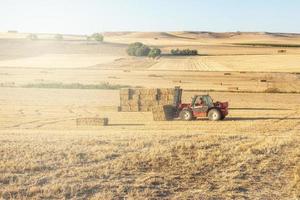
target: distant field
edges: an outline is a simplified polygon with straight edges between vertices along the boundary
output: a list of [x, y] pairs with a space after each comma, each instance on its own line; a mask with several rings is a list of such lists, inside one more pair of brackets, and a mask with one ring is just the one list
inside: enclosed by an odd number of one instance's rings
[[159, 70], [183, 70], [206, 71], [253, 71], [260, 72], [258, 71], [271, 72], [300, 72], [300, 66], [299, 68], [300, 59], [300, 55], [245, 55], [241, 56], [238, 55], [234, 56], [206, 56], [184, 57], [164, 57], [160, 59], [158, 63], [150, 67], [150, 69]]
[[111, 63], [116, 59], [120, 57], [116, 56], [96, 54], [45, 54], [47, 55], [43, 55], [34, 57], [23, 58], [17, 59], [4, 60], [0, 61], [0, 67], [12, 67], [17, 68], [15, 67], [24, 68], [48, 68], [52, 69], [59, 68], [80, 68], [92, 66], [98, 64], [107, 64]]
[[84, 68], [96, 66], [102, 66], [107, 69], [111, 68], [120, 69], [124, 69], [128, 68], [133, 70], [136, 65], [136, 69], [153, 70], [178, 70], [185, 71], [183, 70], [200, 71], [229, 71], [278, 72], [300, 72], [300, 66], [299, 68], [300, 59], [300, 55], [245, 55], [241, 56], [237, 55], [233, 56], [196, 56], [186, 57], [164, 56], [158, 60], [152, 61], [148, 59], [140, 60], [137, 59], [132, 61], [132, 59], [113, 55], [93, 54], [48, 54], [39, 56], [15, 59], [0, 60], [0, 67], [27, 68], [46, 68], [50, 69], [65, 68]]
[[179, 70], [204, 71], [231, 71], [231, 69], [226, 67], [227, 66], [218, 63], [208, 57], [196, 56], [193, 56], [189, 57], [173, 57], [161, 58], [157, 64], [155, 64], [148, 69], [153, 70]]
[[[86, 41], [81, 35], [82, 40], [60, 41], [55, 41], [54, 39], [33, 41], [17, 39], [13, 40], [13, 36], [18, 37], [24, 36], [24, 34], [14, 33], [0, 34], [0, 67], [41, 68], [75, 68], [98, 67], [107, 69], [154, 70], [180, 70], [203, 71], [238, 71], [293, 72], [300, 72], [299, 62], [300, 48], [294, 48], [300, 37], [296, 35], [281, 36], [266, 34], [219, 34], [197, 33], [140, 33], [106, 34], [105, 43], [98, 43]], [[140, 41], [153, 46], [156, 46], [162, 49], [164, 55], [160, 59], [154, 60], [145, 58], [135, 59], [131, 58], [126, 55], [126, 48], [128, 43]], [[170, 50], [176, 48], [186, 48], [197, 49], [200, 55], [188, 57], [169, 56]], [[253, 43], [244, 43], [247, 38]], [[249, 44], [260, 44], [259, 46], [247, 45]], [[284, 53], [277, 52], [284, 49]], [[8, 34], [11, 38], [7, 39]], [[269, 42], [262, 43], [264, 40]], [[240, 40], [240, 44], [236, 42]]]
[[251, 46], [266, 47], [276, 47], [291, 48], [289, 47], [296, 48], [300, 48], [300, 44], [280, 44], [264, 43], [235, 43], [235, 45], [240, 45]]

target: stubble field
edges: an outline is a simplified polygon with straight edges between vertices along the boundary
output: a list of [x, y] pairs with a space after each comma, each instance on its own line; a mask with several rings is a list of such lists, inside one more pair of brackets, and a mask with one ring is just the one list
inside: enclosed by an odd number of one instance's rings
[[[13, 36], [7, 35], [0, 42], [0, 127], [0, 198], [7, 199], [193, 199], [300, 199], [300, 121], [299, 70], [299, 48], [288, 48], [287, 55], [278, 55], [276, 47], [235, 47], [224, 45], [229, 39], [212, 38], [210, 34], [194, 39], [187, 38], [195, 37], [195, 33], [149, 34], [107, 33], [107, 43], [96, 44], [75, 39], [60, 42], [47, 40], [29, 41], [18, 39], [6, 39]], [[212, 122], [205, 119], [189, 122], [178, 121], [154, 122], [151, 113], [143, 112], [138, 113], [118, 112], [119, 98], [118, 90], [36, 88], [40, 83], [55, 83], [66, 84], [70, 83], [93, 84], [105, 83], [147, 87], [171, 87], [179, 85], [185, 90], [183, 97], [187, 103], [194, 94], [208, 93], [202, 90], [212, 90], [208, 92], [215, 100], [229, 101], [230, 107], [228, 119], [220, 122]], [[140, 40], [162, 47], [165, 54], [174, 45], [180, 47], [188, 45], [203, 49], [203, 54], [211, 54], [206, 56], [182, 57], [163, 56], [159, 59], [137, 58], [126, 57], [125, 51], [127, 43]], [[247, 34], [231, 37], [229, 43], [248, 42], [298, 43], [297, 37], [279, 37], [264, 35], [253, 36]], [[76, 120], [80, 117], [108, 117], [110, 122], [108, 127], [76, 127]], [[276, 88], [285, 93], [264, 93], [267, 88]], [[33, 87], [24, 87], [30, 83]], [[243, 53], [252, 55], [239, 55]]]

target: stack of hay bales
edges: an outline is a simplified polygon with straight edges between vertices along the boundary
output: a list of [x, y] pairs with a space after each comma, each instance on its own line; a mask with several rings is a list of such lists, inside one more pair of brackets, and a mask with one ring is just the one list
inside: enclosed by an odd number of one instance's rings
[[108, 124], [108, 118], [77, 118], [76, 121], [76, 125], [79, 126], [107, 126]]
[[120, 103], [121, 111], [128, 112], [136, 112], [140, 111], [140, 108], [139, 95], [135, 94], [135, 91], [131, 89], [121, 89], [120, 92]]
[[173, 104], [174, 99], [175, 89], [121, 89], [120, 92], [120, 105], [121, 111], [128, 112], [151, 112], [154, 107], [166, 105]]

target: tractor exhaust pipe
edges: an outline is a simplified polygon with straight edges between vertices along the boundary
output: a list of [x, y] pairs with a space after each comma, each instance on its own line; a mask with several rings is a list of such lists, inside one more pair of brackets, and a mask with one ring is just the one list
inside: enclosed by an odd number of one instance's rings
[[176, 86], [175, 88], [175, 92], [174, 96], [173, 105], [174, 106], [177, 108], [181, 103], [182, 93], [182, 88], [181, 90], [179, 86]]

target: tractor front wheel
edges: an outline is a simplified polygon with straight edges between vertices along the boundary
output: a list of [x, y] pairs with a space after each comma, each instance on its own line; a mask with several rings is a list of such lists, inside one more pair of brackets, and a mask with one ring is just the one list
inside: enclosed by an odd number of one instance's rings
[[191, 111], [189, 110], [182, 110], [180, 113], [180, 118], [185, 121], [191, 121], [193, 119], [193, 115]]
[[217, 109], [212, 109], [208, 112], [208, 116], [209, 120], [216, 121], [217, 121], [221, 120], [222, 116], [221, 112]]

